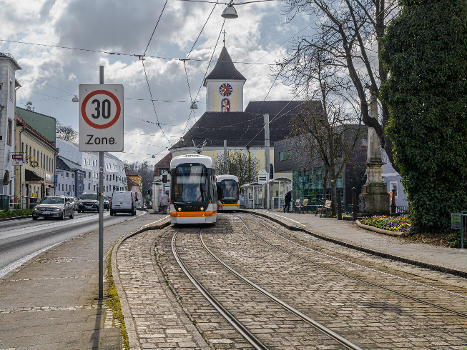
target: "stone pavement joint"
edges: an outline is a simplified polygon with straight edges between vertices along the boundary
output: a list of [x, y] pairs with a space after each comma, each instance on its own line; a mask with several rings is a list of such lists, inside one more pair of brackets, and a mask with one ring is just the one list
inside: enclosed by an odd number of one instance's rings
[[395, 237], [382, 235], [362, 229], [347, 221], [328, 218], [320, 218], [310, 214], [279, 213], [267, 210], [240, 210], [240, 211], [264, 217], [291, 230], [304, 232], [313, 236], [342, 246], [355, 249], [366, 253], [401, 262], [460, 277], [467, 278], [467, 249], [445, 248], [419, 243], [406, 243]]

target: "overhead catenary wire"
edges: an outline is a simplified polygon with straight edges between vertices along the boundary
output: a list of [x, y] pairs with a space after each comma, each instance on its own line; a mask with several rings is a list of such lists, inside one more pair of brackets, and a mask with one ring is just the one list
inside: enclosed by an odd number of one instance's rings
[[155, 100], [153, 96], [151, 88], [145, 66], [144, 61], [144, 59], [141, 59], [142, 64], [145, 78], [147, 84], [148, 90], [150, 95], [154, 113], [156, 117], [157, 125], [168, 142], [170, 145], [170, 141], [168, 137], [165, 133], [160, 123], [156, 107], [154, 100]]
[[[72, 47], [61, 45], [50, 44], [36, 43], [14, 40], [0, 39], [0, 42], [37, 46], [52, 48], [57, 48], [61, 49], [83, 51], [81, 52], [99, 53], [109, 55], [124, 56], [136, 58], [140, 59], [142, 57], [158, 59], [170, 61], [179, 60], [184, 59], [179, 57], [170, 57], [155, 55], [145, 55], [133, 53], [104, 50], [93, 49], [76, 47]], [[255, 65], [265, 65], [274, 66], [278, 64], [276, 63], [254, 62], [242, 61], [232, 61], [236, 64]], [[195, 58], [188, 58], [187, 60], [198, 62], [204, 62], [208, 61], [207, 59]]]
[[166, 0], [161, 11], [154, 27], [148, 42], [144, 51], [143, 56], [145, 56], [149, 47], [156, 30], [158, 26], [165, 9], [167, 4], [168, 0]]
[[[201, 89], [204, 84], [204, 81], [206, 77], [208, 72], [218, 44], [221, 35], [225, 24], [225, 18], [224, 18], [213, 50], [205, 72], [202, 79], [200, 86], [195, 97], [195, 101], [198, 97]], [[187, 130], [189, 122], [193, 113], [193, 110], [191, 110], [185, 124], [184, 130], [181, 134], [185, 134]]]

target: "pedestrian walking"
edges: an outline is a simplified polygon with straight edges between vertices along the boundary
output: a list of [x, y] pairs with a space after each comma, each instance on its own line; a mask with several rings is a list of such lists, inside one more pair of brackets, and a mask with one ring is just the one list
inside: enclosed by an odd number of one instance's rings
[[285, 202], [284, 209], [284, 213], [290, 211], [290, 203], [292, 199], [292, 196], [293, 190], [291, 190], [287, 192], [285, 196]]
[[167, 209], [169, 202], [169, 198], [168, 196], [169, 192], [167, 191], [161, 195], [159, 205], [159, 211], [165, 214], [167, 213]]

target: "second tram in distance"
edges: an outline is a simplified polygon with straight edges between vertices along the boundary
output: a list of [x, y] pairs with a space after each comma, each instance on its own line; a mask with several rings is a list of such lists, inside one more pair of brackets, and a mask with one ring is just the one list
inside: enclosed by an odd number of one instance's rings
[[218, 211], [228, 211], [237, 210], [240, 208], [239, 191], [238, 178], [233, 175], [229, 175], [218, 175], [216, 178], [217, 183], [218, 207]]
[[170, 211], [171, 223], [176, 224], [186, 224], [215, 223], [217, 216], [217, 194], [215, 170], [215, 164], [211, 157], [195, 154], [188, 154], [175, 157], [170, 162], [171, 187], [170, 196]]

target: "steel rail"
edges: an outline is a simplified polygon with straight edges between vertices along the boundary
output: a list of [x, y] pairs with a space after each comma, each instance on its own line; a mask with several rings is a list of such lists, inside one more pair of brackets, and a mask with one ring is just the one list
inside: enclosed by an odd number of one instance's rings
[[363, 350], [359, 346], [354, 344], [348, 340], [316, 321], [286, 303], [256, 284], [245, 277], [229, 266], [225, 263], [212, 252], [206, 245], [202, 237], [201, 233], [199, 233], [200, 240], [203, 246], [208, 253], [225, 268], [235, 275], [236, 277], [245, 282], [287, 310], [293, 313], [297, 316], [303, 320], [334, 339], [349, 349], [354, 350]]
[[[467, 318], [467, 314], [441, 306], [422, 299], [405, 294], [363, 279], [350, 275], [327, 266], [302, 257], [282, 248], [276, 246], [262, 239], [261, 240], [265, 243], [279, 250], [295, 257], [313, 264], [320, 267], [364, 284], [372, 286], [407, 299], [421, 303], [438, 309], [447, 312], [451, 313], [464, 318]], [[353, 262], [331, 256], [308, 247], [299, 244], [290, 240], [277, 232], [273, 232], [277, 235], [299, 246], [307, 249], [341, 261], [354, 264]], [[261, 238], [246, 225], [242, 218], [240, 218], [245, 228], [258, 238]], [[417, 282], [410, 280], [398, 277], [408, 282]], [[446, 291], [440, 288], [433, 287], [435, 290], [439, 289], [442, 291]], [[366, 267], [358, 264], [355, 264], [364, 268], [369, 269]], [[261, 221], [260, 224], [267, 228]], [[425, 285], [429, 288], [431, 286]], [[399, 277], [393, 275], [390, 276]]]
[[192, 283], [199, 291], [209, 302], [231, 325], [257, 350], [268, 350], [268, 348], [260, 341], [244, 326], [212, 296], [197, 280], [190, 272], [181, 259], [177, 251], [176, 244], [176, 240], [177, 232], [175, 232], [172, 238], [171, 247], [172, 245], [172, 252], [177, 262], [184, 273], [189, 279]]

